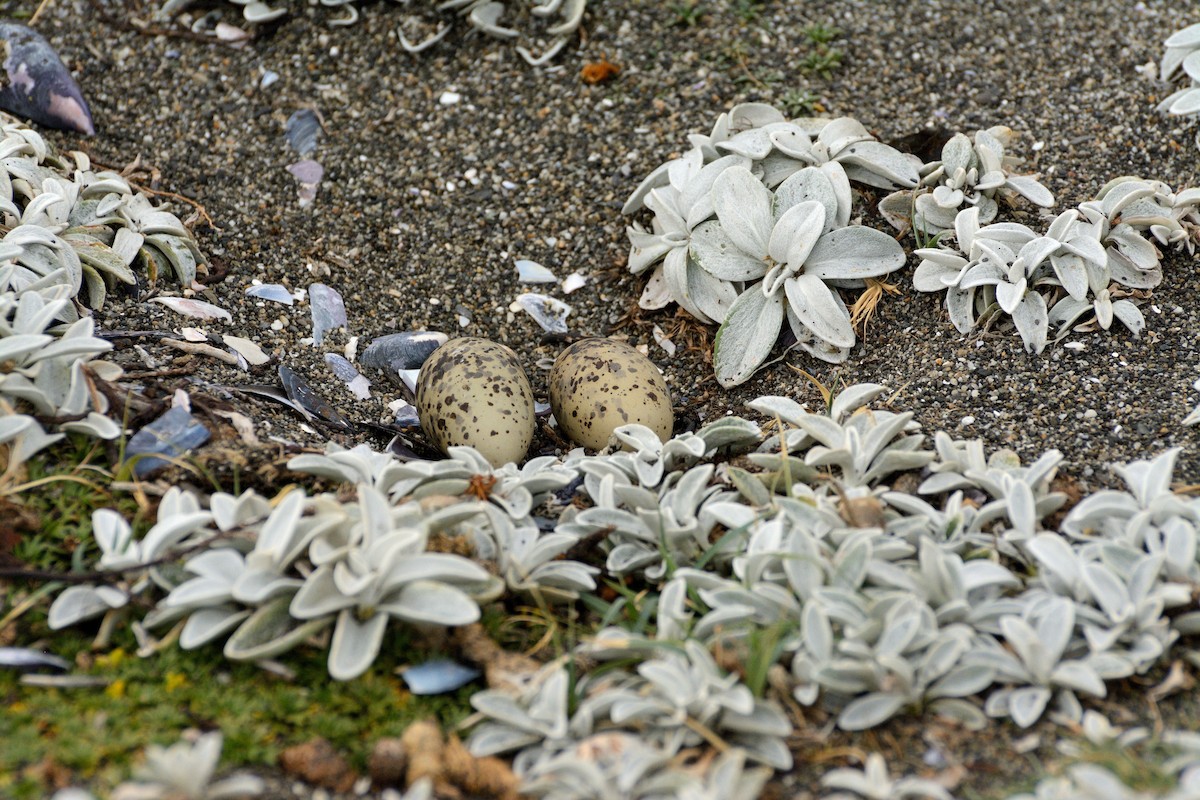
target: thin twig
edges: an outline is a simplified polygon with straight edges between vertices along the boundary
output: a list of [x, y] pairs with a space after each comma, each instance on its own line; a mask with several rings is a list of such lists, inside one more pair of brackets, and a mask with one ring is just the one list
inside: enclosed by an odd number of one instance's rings
[[172, 338], [178, 334], [172, 332], [148, 330], [143, 331], [125, 330], [111, 330], [107, 331], [98, 331], [92, 335], [108, 341], [120, 339], [147, 338], [153, 338], [157, 339], [166, 338]]
[[40, 16], [43, 12], [50, 4], [53, 0], [42, 0], [38, 7], [30, 18], [28, 24], [31, 28], [35, 26]]

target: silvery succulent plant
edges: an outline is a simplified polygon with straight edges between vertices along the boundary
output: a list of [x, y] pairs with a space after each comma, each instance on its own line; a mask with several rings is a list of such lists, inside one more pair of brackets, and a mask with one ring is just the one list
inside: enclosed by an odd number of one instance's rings
[[[908, 414], [867, 408], [885, 388], [865, 383], [837, 393], [818, 414], [785, 397], [759, 397], [749, 407], [776, 420], [768, 432], [751, 421], [730, 417], [662, 443], [634, 425], [617, 432], [625, 450], [547, 458], [493, 470], [467, 447], [443, 461], [400, 463], [362, 447], [295, 459], [292, 467], [358, 486], [356, 501], [293, 490], [272, 502], [253, 493], [200, 498], [175, 488], [163, 498], [157, 525], [139, 541], [115, 512], [98, 512], [94, 524], [102, 568], [114, 571], [113, 586], [76, 587], [55, 600], [50, 619], [57, 626], [128, 605], [128, 594], [158, 588], [167, 596], [143, 624], [181, 623], [181, 644], [191, 647], [226, 638], [225, 653], [235, 659], [269, 658], [333, 626], [330, 673], [348, 679], [369, 667], [391, 618], [417, 624], [456, 624], [476, 618], [477, 603], [508, 591], [571, 599], [593, 591], [595, 569], [560, 557], [588, 536], [598, 537], [610, 570], [645, 590], [638, 632], [609, 627], [514, 691], [486, 690], [472, 700], [485, 719], [469, 740], [475, 753], [515, 753], [514, 767], [531, 793], [560, 798], [579, 785], [596, 797], [697, 796], [751, 795], [767, 773], [742, 768], [746, 759], [786, 769], [788, 719], [715, 663], [715, 648], [757, 659], [757, 670], [790, 677], [796, 701], [828, 707], [844, 729], [863, 730], [905, 711], [936, 713], [979, 726], [985, 712], [1028, 726], [1058, 702], [1053, 718], [1078, 723], [1088, 718], [1078, 696], [1104, 696], [1108, 682], [1142, 672], [1200, 631], [1200, 613], [1188, 608], [1200, 579], [1200, 501], [1170, 492], [1176, 452], [1114, 468], [1130, 489], [1096, 493], [1077, 505], [1054, 532], [1044, 526], [1065, 499], [1049, 486], [1063, 457], [1052, 450], [1030, 464], [938, 432], [930, 452]], [[880, 777], [877, 764], [857, 778], [841, 773], [828, 787], [845, 792], [897, 792], [918, 786]], [[711, 736], [728, 746], [730, 755], [705, 771], [681, 769], [672, 761], [683, 748], [707, 746]], [[432, 536], [461, 537], [494, 569], [426, 548]], [[918, 499], [888, 486], [894, 473], [929, 468]], [[578, 481], [589, 507], [564, 506], [561, 491]], [[746, 456], [739, 466], [711, 463], [732, 452]], [[1053, 238], [1055, 253], [1073, 239]]]
[[194, 742], [180, 741], [166, 748], [150, 744], [145, 753], [145, 764], [137, 771], [137, 782], [124, 784], [115, 790], [113, 798], [184, 798], [188, 800], [216, 800], [220, 798], [251, 797], [260, 795], [266, 790], [265, 782], [260, 778], [246, 774], [237, 774], [213, 783], [212, 777], [220, 757], [223, 741], [222, 732], [216, 731], [198, 736]]
[[1018, 195], [1040, 206], [1049, 207], [1054, 204], [1053, 195], [1031, 175], [1014, 175], [1011, 170], [1021, 161], [1005, 153], [1014, 136], [1012, 129], [999, 126], [977, 131], [972, 138], [962, 133], [955, 134], [943, 147], [942, 158], [923, 166], [920, 187], [914, 190], [901, 190], [886, 197], [880, 204], [880, 211], [896, 228], [931, 236], [955, 227], [955, 218], [964, 206], [977, 209], [979, 222], [984, 225], [995, 219], [999, 208], [998, 199], [1010, 200]]
[[822, 786], [839, 791], [823, 796], [827, 800], [850, 800], [861, 797], [870, 800], [890, 800], [894, 798], [928, 798], [932, 800], [951, 800], [952, 796], [946, 789], [934, 781], [911, 777], [892, 779], [883, 756], [878, 753], [870, 753], [863, 768], [859, 770], [848, 768], [836, 769], [826, 773], [821, 780]]
[[56, 597], [50, 608], [48, 621], [51, 629], [58, 629], [99, 616], [126, 605], [131, 595], [146, 591], [153, 582], [171, 586], [161, 572], [149, 566], [171, 549], [205, 534], [212, 515], [201, 509], [196, 497], [173, 486], [164, 496], [159, 506], [157, 522], [141, 540], [134, 540], [130, 526], [120, 515], [109, 509], [99, 509], [92, 514], [92, 534], [102, 554], [97, 567], [114, 572], [113, 584], [82, 584], [68, 587]]
[[[1000, 312], [1010, 315], [1028, 351], [1040, 353], [1046, 347], [1051, 323], [1059, 326], [1060, 338], [1068, 334], [1085, 314], [1092, 313], [1097, 325], [1107, 330], [1117, 318], [1136, 336], [1143, 330], [1146, 320], [1131, 300], [1114, 300], [1114, 288], [1123, 278], [1135, 284], [1145, 284], [1140, 268], [1127, 269], [1128, 259], [1115, 244], [1107, 249], [1101, 238], [1112, 233], [1101, 225], [1090, 223], [1074, 209], [1059, 215], [1041, 237], [1020, 223], [998, 223], [981, 227], [978, 207], [960, 211], [953, 221], [958, 249], [943, 246], [919, 249], [914, 254], [922, 259], [914, 276], [914, 288], [928, 292], [946, 291], [946, 304], [952, 323], [964, 334], [976, 326], [980, 315], [992, 316]], [[1150, 246], [1129, 230], [1129, 235]], [[1125, 239], [1126, 251], [1133, 239]], [[1109, 264], [1119, 262], [1116, 271]]]
[[701, 321], [720, 323], [713, 363], [719, 381], [727, 387], [743, 383], [765, 362], [786, 319], [801, 348], [820, 359], [842, 362], [856, 340], [839, 288], [862, 288], [865, 279], [885, 275], [904, 265], [904, 252], [891, 237], [862, 226], [848, 226], [852, 213], [851, 179], [881, 187], [916, 186], [918, 161], [876, 141], [857, 120], [787, 121], [777, 109], [761, 104], [741, 104], [720, 117], [709, 136], [691, 136], [693, 149], [653, 171], [632, 194], [623, 210], [630, 215], [645, 207], [654, 213], [650, 229], [631, 224], [629, 269], [637, 274], [657, 265], [640, 302], [643, 308], [660, 308], [673, 300]]
[[161, 274], [174, 273], [182, 285], [189, 288], [207, 264], [188, 228], [175, 215], [152, 204], [146, 194], [136, 191], [124, 177], [111, 171], [95, 172], [86, 154], [73, 152], [66, 157], [56, 154], [35, 131], [2, 115], [0, 150], [5, 156], [0, 186], [0, 210], [8, 229], [2, 241], [23, 248], [14, 258], [17, 267], [14, 279], [17, 287], [64, 285], [72, 299], [83, 293], [88, 305], [100, 309], [114, 284], [136, 285], [135, 264], [142, 267], [153, 284]]
[[669, 755], [650, 747], [639, 736], [615, 731], [596, 734], [581, 741], [572, 748], [530, 765], [524, 777], [522, 792], [532, 796], [558, 800], [581, 798], [636, 800], [653, 798], [676, 797], [692, 800], [750, 800], [759, 796], [772, 771], [762, 766], [747, 768], [745, 753], [734, 747], [720, 756], [702, 773], [674, 766]]
[[[1095, 199], [1080, 205], [1081, 212], [1095, 223], [1101, 215], [1113, 229], [1103, 237], [1106, 244], [1113, 242], [1126, 259], [1110, 264], [1117, 275], [1125, 274], [1130, 266], [1152, 273], [1157, 265], [1150, 265], [1151, 254], [1144, 245], [1132, 239], [1122, 225], [1140, 234], [1147, 233], [1160, 244], [1187, 250], [1192, 255], [1200, 241], [1200, 189], [1184, 187], [1175, 192], [1167, 183], [1131, 176], [1122, 176], [1109, 181], [1098, 192]], [[1121, 280], [1124, 284], [1138, 288], [1145, 288], [1130, 280]]]
[[1195, 797], [1200, 790], [1200, 783], [1193, 775], [1184, 780], [1176, 790], [1160, 793], [1154, 793], [1136, 790], [1130, 787], [1117, 775], [1102, 765], [1087, 763], [1076, 763], [1067, 768], [1067, 776], [1046, 778], [1040, 781], [1032, 794], [1026, 793], [1011, 796], [1008, 800], [1074, 800], [1078, 798], [1095, 798], [1105, 800], [1188, 800]]
[[[571, 689], [566, 669], [558, 662], [543, 669], [516, 695], [497, 690], [482, 691], [472, 698], [472, 705], [487, 718], [472, 732], [467, 744], [473, 754], [484, 755], [522, 749], [513, 763], [518, 774], [552, 772], [564, 766], [557, 756], [601, 732], [622, 731], [638, 734], [645, 756], [659, 752], [671, 759], [681, 748], [701, 745], [705, 736], [718, 738], [743, 750], [749, 759], [783, 770], [791, 766], [791, 755], [781, 739], [790, 731], [790, 724], [778, 706], [756, 699], [736, 676], [723, 673], [704, 646], [689, 640], [680, 652], [646, 642], [642, 654], [652, 656], [637, 666], [636, 672], [609, 671], [597, 678], [584, 678]], [[614, 656], [610, 645], [599, 643], [582, 649], [591, 658]], [[639, 762], [642, 770], [654, 767], [654, 758]], [[567, 709], [572, 704], [576, 709], [572, 716]], [[568, 702], [572, 690], [576, 702]]]
[[[13, 260], [0, 261], [0, 359], [6, 366], [0, 377], [0, 411], [5, 412], [0, 428], [0, 443], [7, 443], [6, 471], [13, 472], [32, 455], [61, 438], [65, 432], [77, 432], [110, 440], [121, 434], [121, 427], [105, 416], [107, 401], [103, 395], [89, 390], [88, 369], [103, 373], [112, 379], [122, 372], [116, 365], [93, 361], [94, 357], [111, 349], [111, 344], [93, 335], [94, 321], [89, 317], [79, 318], [64, 286], [26, 280]], [[59, 433], [47, 433], [34, 414], [67, 420], [56, 425]], [[25, 248], [11, 245], [0, 255], [18, 259]]]
[[1194, 117], [1200, 114], [1200, 55], [1200, 22], [1175, 32], [1164, 43], [1165, 50], [1160, 65], [1159, 76], [1161, 80], [1171, 82], [1182, 72], [1185, 81], [1182, 87], [1170, 94], [1159, 103], [1157, 109], [1161, 112], [1177, 116]]
[[693, 234], [689, 262], [721, 280], [748, 284], [725, 314], [714, 344], [714, 366], [719, 383], [728, 387], [743, 383], [765, 362], [786, 319], [798, 341], [813, 354], [836, 363], [844, 359], [856, 340], [848, 310], [837, 291], [839, 285], [861, 286], [863, 279], [883, 276], [903, 266], [906, 257], [897, 242], [886, 234], [861, 226], [844, 227], [850, 210], [824, 171], [806, 167], [782, 183], [773, 195], [749, 170], [737, 166], [719, 176], [711, 189], [717, 220], [700, 226]]
[[694, 563], [709, 547], [709, 535], [716, 521], [704, 512], [704, 505], [720, 495], [720, 487], [710, 485], [714, 467], [710, 464], [701, 465], [684, 472], [671, 472], [654, 491], [633, 484], [618, 471], [601, 462], [586, 467], [590, 474], [603, 473], [593, 496], [595, 506], [561, 521], [559, 529], [581, 538], [603, 532], [608, 546], [607, 569], [620, 576], [641, 571], [653, 579], [661, 578], [673, 566]]
[[1090, 658], [1064, 659], [1070, 650], [1077, 649], [1074, 633], [1076, 617], [1074, 603], [1066, 598], [1048, 598], [1043, 605], [1028, 607], [1032, 619], [1015, 616], [1004, 617], [1000, 623], [1007, 647], [1001, 647], [995, 640], [980, 639], [980, 647], [969, 654], [968, 663], [989, 664], [996, 670], [997, 682], [1013, 683], [1015, 687], [995, 690], [988, 697], [986, 711], [991, 716], [1009, 716], [1020, 727], [1029, 727], [1041, 717], [1056, 690], [1086, 693], [1101, 698], [1107, 691], [1102, 677]]
[[[805, 465], [815, 470], [827, 470], [846, 491], [876, 485], [891, 474], [922, 468], [932, 460], [931, 454], [920, 449], [925, 436], [913, 432], [916, 428], [911, 413], [896, 414], [887, 410], [868, 413], [847, 413], [882, 393], [884, 387], [866, 384], [855, 388], [869, 391], [839, 395], [829, 415], [809, 413], [785, 398], [765, 397], [749, 403], [748, 408], [771, 415], [805, 434], [803, 439], [788, 435], [784, 444], [789, 455], [802, 458]], [[775, 441], [766, 441], [759, 449], [759, 455], [775, 446]], [[762, 467], [773, 463], [774, 459], [751, 458]]]
[[[111, 794], [112, 800], [223, 800], [227, 798], [245, 798], [261, 796], [266, 790], [266, 784], [261, 778], [245, 773], [237, 773], [216, 782], [211, 781], [222, 751], [223, 735], [219, 730], [197, 736], [193, 741], [183, 740], [167, 747], [152, 744], [146, 747], [144, 764], [137, 770], [134, 781], [127, 781], [117, 786]], [[61, 789], [53, 796], [53, 800], [95, 800], [95, 796], [82, 788]]]

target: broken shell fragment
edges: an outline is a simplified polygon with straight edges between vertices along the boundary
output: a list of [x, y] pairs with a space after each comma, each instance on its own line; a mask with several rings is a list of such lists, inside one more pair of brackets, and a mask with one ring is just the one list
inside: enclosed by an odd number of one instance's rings
[[419, 369], [428, 357], [449, 340], [446, 334], [433, 331], [410, 331], [381, 336], [373, 340], [364, 350], [359, 358], [359, 363], [365, 368], [379, 369], [387, 372], [392, 379], [396, 380], [398, 371]]
[[299, 206], [305, 207], [312, 203], [316, 196], [317, 190], [324, 174], [324, 168], [318, 161], [307, 159], [288, 166], [287, 170], [296, 178], [300, 185], [298, 190]]
[[133, 435], [128, 441], [125, 452], [127, 457], [144, 456], [133, 465], [133, 473], [139, 480], [168, 465], [166, 458], [179, 458], [188, 451], [205, 443], [210, 437], [210, 431], [182, 407], [175, 406]]
[[282, 284], [262, 284], [249, 287], [245, 291], [245, 295], [284, 304], [290, 306], [294, 304], [294, 297]]
[[517, 297], [512, 310], [524, 310], [534, 319], [543, 330], [552, 333], [566, 333], [568, 329], [566, 319], [572, 310], [570, 306], [559, 300], [545, 295], [526, 293]]
[[228, 311], [213, 304], [188, 298], [174, 297], [157, 297], [150, 300], [163, 305], [175, 312], [190, 317], [201, 319], [219, 319], [228, 322], [232, 322], [232, 316]]
[[313, 321], [313, 335], [314, 345], [320, 346], [326, 332], [334, 328], [345, 328], [347, 324], [346, 309], [340, 293], [325, 284], [315, 283], [309, 287], [309, 298]]
[[281, 365], [279, 369], [279, 375], [290, 406], [291, 405], [311, 420], [315, 416], [344, 431], [353, 432], [356, 427], [354, 423], [320, 396], [304, 379], [287, 366]]
[[267, 363], [271, 359], [256, 343], [246, 338], [229, 335], [222, 335], [222, 339], [225, 345], [243, 358], [251, 366], [259, 366]]
[[324, 357], [327, 364], [335, 375], [345, 383], [353, 394], [360, 400], [365, 400], [371, 397], [369, 380], [358, 372], [351, 362], [341, 355], [333, 353], [327, 353]]
[[4, 54], [3, 66], [7, 79], [0, 82], [0, 107], [17, 115], [53, 128], [74, 131], [88, 135], [94, 134], [94, 125], [89, 108], [78, 86], [59, 56], [42, 36], [27, 26], [14, 23], [0, 23], [0, 41]]
[[285, 133], [288, 144], [296, 151], [301, 158], [306, 158], [316, 150], [318, 138], [321, 132], [321, 125], [317, 115], [312, 109], [300, 109], [292, 114], [286, 122]]
[[523, 283], [553, 283], [557, 281], [556, 276], [546, 267], [536, 262], [529, 260], [517, 260], [515, 263], [518, 273], [518, 280]]

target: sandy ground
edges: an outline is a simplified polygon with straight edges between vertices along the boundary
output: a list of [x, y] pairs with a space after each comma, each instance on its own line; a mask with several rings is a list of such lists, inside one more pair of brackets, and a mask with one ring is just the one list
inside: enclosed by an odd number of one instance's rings
[[[58, 0], [38, 25], [75, 68], [96, 119], [97, 137], [50, 136], [63, 147], [84, 147], [98, 162], [122, 166], [138, 156], [161, 173], [160, 188], [198, 199], [217, 225], [197, 234], [224, 279], [211, 286], [235, 322], [207, 328], [249, 336], [358, 420], [383, 420], [397, 389], [376, 378], [377, 399], [358, 403], [327, 369], [321, 357], [347, 343], [340, 331], [313, 348], [308, 304], [285, 307], [248, 300], [243, 293], [254, 279], [299, 288], [321, 280], [344, 294], [350, 330], [361, 342], [397, 330], [431, 329], [498, 339], [523, 356], [541, 393], [545, 376], [533, 363], [554, 353], [531, 318], [508, 310], [519, 292], [513, 259], [533, 258], [563, 277], [578, 269], [592, 281], [569, 297], [573, 333], [619, 333], [647, 345], [666, 373], [685, 423], [724, 414], [759, 394], [784, 393], [814, 402], [817, 392], [787, 364], [806, 369], [826, 384], [876, 381], [900, 390], [893, 406], [913, 410], [923, 425], [1013, 448], [1027, 460], [1054, 446], [1066, 453], [1065, 469], [1089, 485], [1112, 482], [1104, 465], [1183, 445], [1182, 478], [1200, 481], [1195, 435], [1178, 424], [1199, 398], [1190, 384], [1199, 376], [1195, 261], [1173, 253], [1165, 263], [1166, 280], [1144, 307], [1149, 332], [1139, 341], [1122, 332], [1073, 335], [1082, 351], [1052, 346], [1040, 357], [1024, 353], [1015, 332], [959, 336], [934, 297], [911, 289], [912, 262], [897, 276], [902, 294], [885, 299], [847, 364], [835, 368], [797, 353], [732, 392], [716, 386], [703, 345], [668, 356], [649, 337], [653, 323], [694, 344], [709, 332], [662, 312], [630, 316], [643, 280], [622, 270], [627, 250], [620, 204], [644, 174], [686, 146], [686, 133], [706, 130], [721, 111], [740, 101], [783, 102], [806, 90], [832, 115], [855, 115], [886, 141], [935, 125], [967, 130], [1003, 123], [1025, 134], [1016, 146], [1064, 205], [1086, 199], [1110, 178], [1131, 173], [1182, 185], [1194, 184], [1198, 155], [1191, 131], [1152, 112], [1162, 88], [1133, 69], [1159, 57], [1163, 38], [1198, 17], [1171, 4], [1092, 2], [981, 6], [971, 3], [703, 3], [699, 24], [687, 26], [667, 2], [594, 2], [579, 43], [547, 68], [531, 69], [506, 45], [459, 30], [422, 57], [408, 56], [396, 43], [404, 7], [368, 3], [358, 26], [331, 29], [329, 11], [297, 3], [294, 14], [241, 50], [105, 25], [89, 2]], [[302, 210], [287, 165], [298, 160], [283, 138], [286, 117], [304, 106], [319, 110], [326, 128], [314, 156], [327, 170], [316, 201]], [[801, 29], [812, 22], [839, 28], [842, 63], [828, 78], [806, 75], [796, 66], [810, 49]], [[187, 323], [164, 308], [132, 299], [109, 306], [100, 318], [106, 327], [168, 329]], [[298, 430], [293, 412], [255, 403], [247, 409], [264, 433], [313, 446], [324, 439]], [[272, 382], [275, 362], [250, 377], [206, 359], [192, 359], [194, 378], [223, 383]], [[581, 83], [579, 69], [603, 57], [623, 67], [618, 79], [595, 87]], [[473, 321], [460, 329], [458, 307], [467, 309]], [[453, 106], [440, 103], [444, 91], [462, 96]], [[268, 69], [280, 80], [260, 86]], [[744, 6], [759, 10], [747, 23]]]

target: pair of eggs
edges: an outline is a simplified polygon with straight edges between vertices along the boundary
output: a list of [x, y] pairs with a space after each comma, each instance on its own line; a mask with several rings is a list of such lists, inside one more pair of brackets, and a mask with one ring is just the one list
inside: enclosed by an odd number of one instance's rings
[[[513, 350], [501, 344], [480, 338], [466, 337], [452, 340], [435, 350], [421, 367], [417, 388], [416, 406], [422, 429], [444, 453], [450, 446], [471, 445], [495, 466], [522, 460], [532, 442], [535, 426], [534, 396], [530, 383]], [[556, 358], [549, 377], [550, 406], [561, 431], [576, 444], [592, 449], [604, 448], [616, 427], [636, 423], [647, 426], [664, 440], [671, 435], [674, 421], [670, 395], [660, 372], [648, 358], [626, 344], [598, 338], [576, 341]]]

